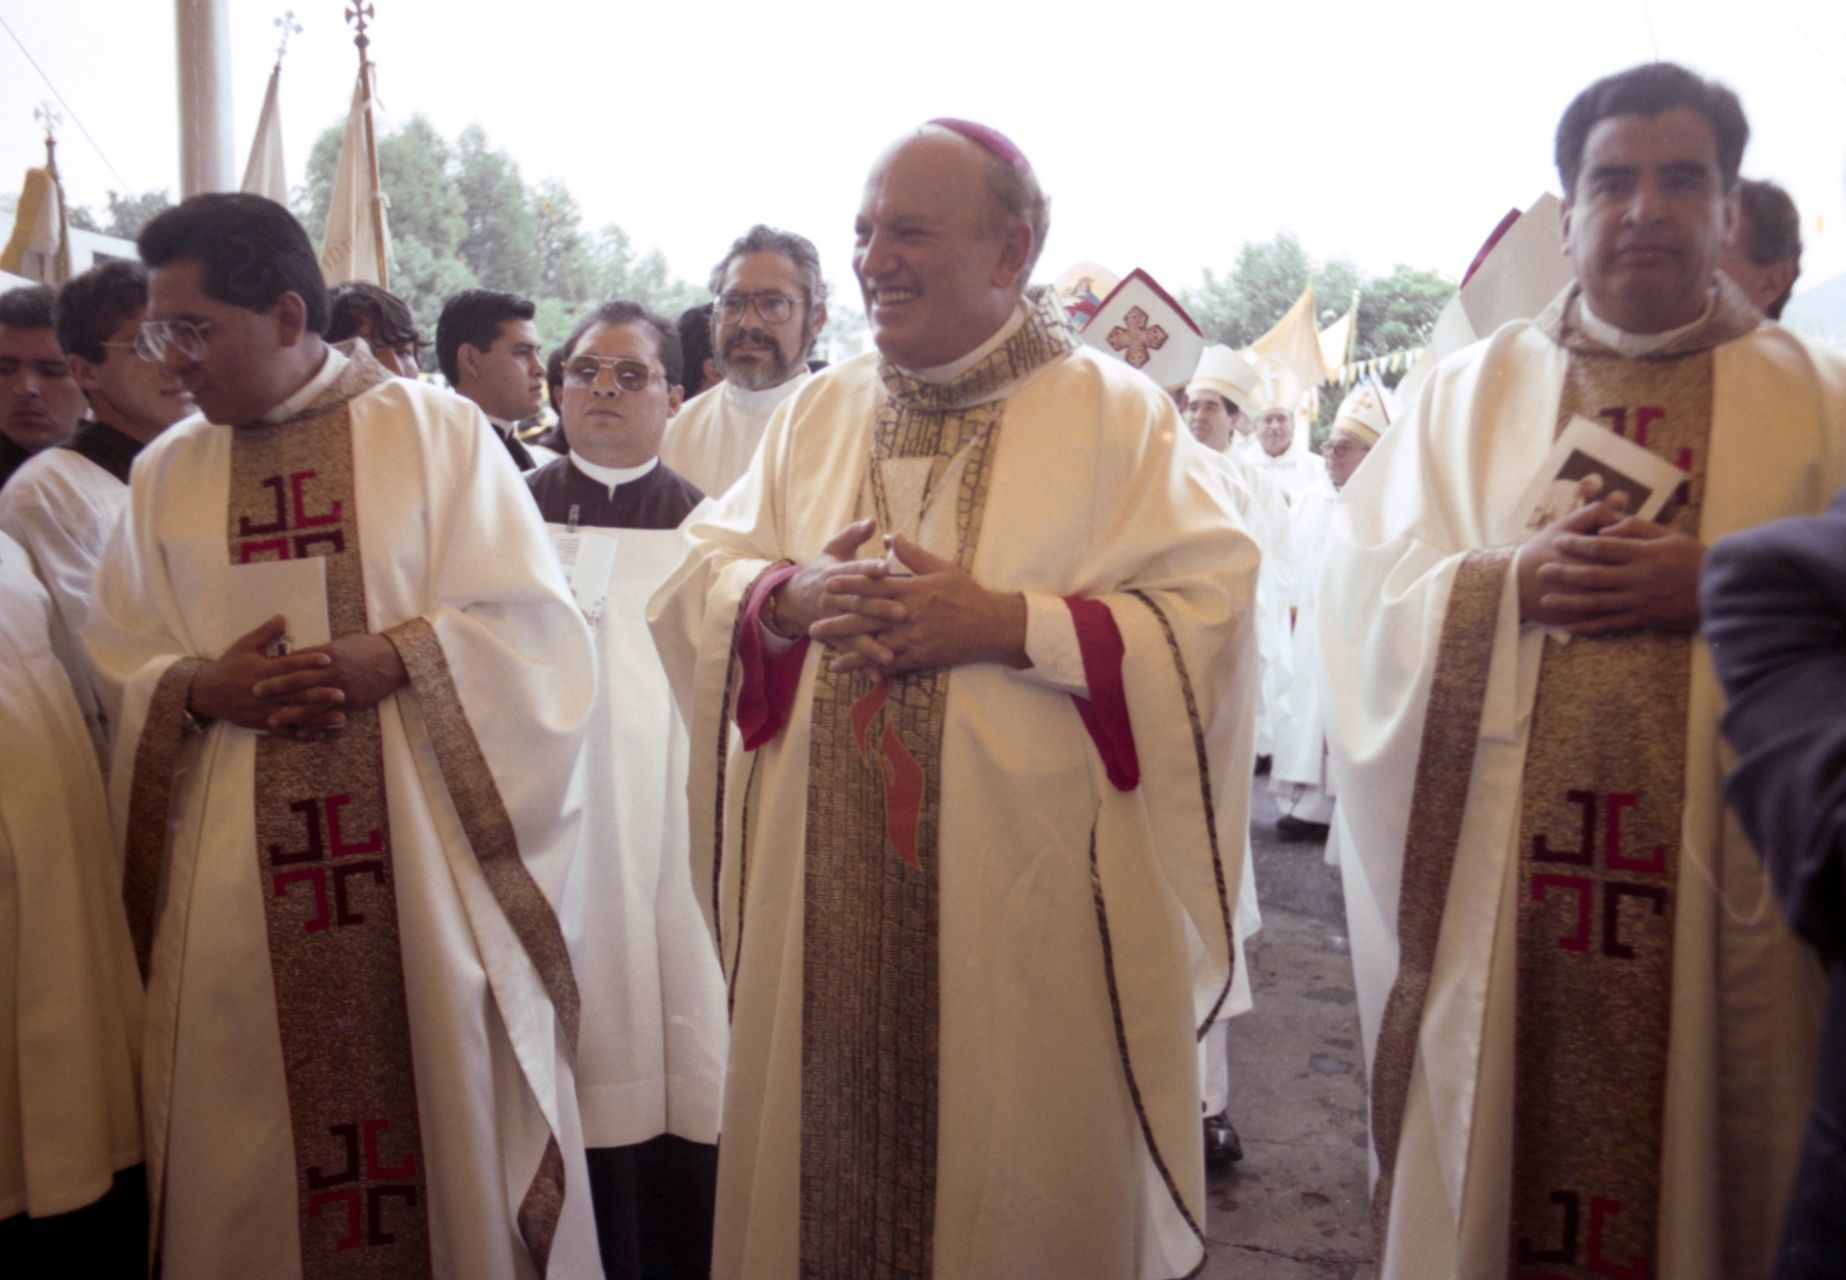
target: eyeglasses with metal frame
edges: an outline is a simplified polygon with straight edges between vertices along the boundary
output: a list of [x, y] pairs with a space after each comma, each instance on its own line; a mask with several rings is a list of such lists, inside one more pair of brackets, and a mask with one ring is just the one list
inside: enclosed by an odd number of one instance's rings
[[143, 321], [134, 344], [135, 353], [141, 358], [156, 363], [163, 363], [172, 352], [187, 360], [194, 361], [202, 359], [206, 351], [206, 339], [212, 329], [218, 327], [219, 321], [195, 322], [183, 320], [155, 321]]
[[641, 361], [630, 358], [606, 357], [585, 354], [573, 357], [564, 365], [564, 385], [582, 388], [593, 388], [599, 384], [603, 370], [608, 368], [614, 387], [625, 393], [637, 393], [645, 390], [655, 375], [655, 370]]

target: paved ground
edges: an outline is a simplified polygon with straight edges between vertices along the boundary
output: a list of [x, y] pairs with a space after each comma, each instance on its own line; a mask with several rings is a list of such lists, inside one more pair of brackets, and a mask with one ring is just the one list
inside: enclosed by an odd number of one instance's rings
[[1324, 864], [1320, 844], [1283, 844], [1274, 838], [1274, 807], [1260, 784], [1252, 808], [1256, 871], [1264, 924], [1249, 948], [1255, 1009], [1230, 1023], [1231, 1117], [1243, 1141], [1244, 1161], [1208, 1178], [1208, 1280], [1370, 1280], [1374, 1275], [1367, 1210], [1364, 1124], [1365, 1084], [1338, 873]]

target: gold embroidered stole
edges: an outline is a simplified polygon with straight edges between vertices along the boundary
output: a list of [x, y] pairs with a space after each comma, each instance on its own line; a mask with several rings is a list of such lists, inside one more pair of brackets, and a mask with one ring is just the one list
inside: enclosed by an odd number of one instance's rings
[[[379, 715], [376, 707], [349, 714], [342, 733], [313, 744], [267, 735], [258, 739], [255, 771], [256, 849], [269, 942], [292, 1130], [303, 1277], [401, 1277], [431, 1273], [426, 1189], [399, 932]], [[336, 637], [369, 631], [359, 546], [349, 401], [389, 377], [368, 355], [357, 352], [329, 389], [296, 418], [236, 429], [232, 437], [228, 529], [232, 565], [318, 556], [325, 560], [330, 634]]]
[[[1633, 631], [1545, 644], [1525, 763], [1519, 842], [1511, 1265], [1521, 1278], [1655, 1275], [1663, 1129], [1690, 686], [1691, 636], [1686, 632]], [[1673, 530], [1697, 537], [1711, 419], [1713, 347], [1755, 325], [1727, 293], [1708, 322], [1651, 357], [1624, 359], [1583, 339], [1568, 305], [1550, 315], [1553, 335], [1570, 351], [1556, 429], [1579, 415], [1602, 423], [1690, 473], [1661, 520]]]
[[[942, 736], [950, 670], [919, 670], [881, 681], [864, 674], [835, 675], [822, 664], [814, 683], [806, 844], [802, 1030], [801, 1275], [859, 1278], [932, 1275], [937, 1132], [939, 798]], [[1050, 291], [1035, 291], [1027, 323], [971, 371], [949, 384], [924, 384], [887, 365], [857, 512], [876, 515], [880, 533], [899, 532], [969, 571], [975, 556], [1004, 401], [974, 402], [1072, 349], [1074, 342]]]

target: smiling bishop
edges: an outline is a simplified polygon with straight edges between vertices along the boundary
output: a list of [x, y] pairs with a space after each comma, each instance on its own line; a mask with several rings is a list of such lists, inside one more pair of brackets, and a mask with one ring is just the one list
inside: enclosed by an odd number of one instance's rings
[[1103, 1275], [1152, 1279], [1191, 1274], [1203, 1263], [1204, 1201], [1196, 1038], [1226, 994], [1249, 782], [1227, 763], [1247, 750], [1256, 675], [1251, 605], [1258, 556], [1167, 396], [1124, 363], [1078, 346], [1053, 291], [1026, 287], [1048, 225], [1046, 197], [1020, 149], [991, 127], [939, 119], [898, 140], [873, 165], [856, 221], [855, 269], [878, 349], [821, 373], [776, 411], [751, 471], [692, 529], [694, 551], [652, 603], [654, 634], [691, 728], [692, 865], [732, 999], [732, 1055], [725, 1093], [712, 1274], [723, 1277]]

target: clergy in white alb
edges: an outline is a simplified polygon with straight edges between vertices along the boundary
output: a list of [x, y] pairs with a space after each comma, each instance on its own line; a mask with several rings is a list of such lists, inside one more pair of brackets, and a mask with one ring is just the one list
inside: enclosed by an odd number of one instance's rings
[[25, 547], [51, 598], [54, 615], [53, 641], [106, 768], [109, 736], [81, 640], [99, 560], [127, 502], [129, 470], [142, 445], [193, 409], [190, 397], [169, 370], [136, 355], [135, 344], [146, 307], [146, 272], [139, 263], [112, 259], [63, 285], [54, 308], [58, 338], [75, 381], [86, 397], [89, 412], [70, 438], [29, 458], [0, 491], [0, 528]]
[[10, 749], [0, 776], [0, 1099], [0, 1239], [13, 1274], [133, 1275], [145, 1267], [145, 1201], [141, 1176], [142, 1140], [137, 1096], [142, 992], [122, 910], [100, 770], [64, 670], [52, 651], [53, 608], [22, 547], [0, 533], [0, 738]]
[[808, 358], [826, 321], [826, 289], [816, 248], [804, 236], [759, 224], [737, 239], [711, 273], [712, 359], [723, 380], [720, 385], [690, 399], [669, 425], [659, 453], [663, 462], [710, 496], [721, 496], [748, 469], [773, 410], [809, 381]]
[[690, 726], [693, 868], [734, 1002], [712, 1273], [719, 1277], [1092, 1275], [1177, 1278], [1202, 1265], [1204, 1210], [1195, 1044], [1226, 995], [1247, 783], [1222, 767], [1248, 744], [1255, 657], [1249, 615], [1257, 555], [1166, 395], [1122, 363], [1079, 348], [1050, 289], [1019, 296], [1046, 222], [1044, 198], [1018, 150], [990, 128], [947, 120], [923, 128], [882, 156], [867, 183], [854, 261], [880, 350], [827, 370], [776, 413], [754, 467], [692, 531], [697, 550], [653, 603], [653, 631]]
[[607, 302], [582, 320], [564, 344], [561, 402], [571, 452], [526, 477], [581, 607], [591, 619], [598, 665], [598, 697], [579, 762], [583, 800], [583, 848], [566, 892], [567, 925], [584, 1002], [576, 1073], [606, 1280], [709, 1274], [720, 1101], [728, 1030], [722, 976], [695, 897], [688, 855], [687, 736], [645, 622], [648, 600], [691, 548], [682, 526], [704, 495], [658, 460], [659, 440], [680, 400], [681, 354], [674, 325], [629, 300]]
[[[1194, 437], [1216, 465], [1231, 504], [1261, 555], [1255, 598], [1255, 620], [1260, 678], [1251, 754], [1269, 756], [1275, 750], [1272, 705], [1279, 702], [1288, 686], [1290, 614], [1286, 598], [1293, 565], [1288, 506], [1279, 488], [1246, 461], [1233, 445], [1238, 421], [1248, 422], [1241, 405], [1249, 402], [1258, 379], [1255, 370], [1227, 347], [1207, 346], [1186, 389], [1185, 420]], [[1232, 1094], [1229, 1069], [1229, 1020], [1254, 1008], [1245, 954], [1249, 939], [1261, 930], [1261, 915], [1250, 835], [1247, 825], [1240, 833], [1242, 872], [1234, 919], [1233, 987], [1199, 1046], [1207, 1164], [1224, 1164], [1241, 1158], [1241, 1145], [1230, 1117]], [[1250, 759], [1229, 761], [1227, 776], [1240, 779], [1251, 774]]]
[[1237, 446], [1239, 424], [1249, 427], [1248, 407], [1259, 402], [1261, 379], [1254, 367], [1226, 346], [1207, 346], [1187, 389], [1186, 421], [1195, 438], [1206, 447], [1225, 474], [1239, 514], [1262, 555], [1257, 587], [1256, 617], [1261, 678], [1254, 751], [1258, 757], [1273, 756], [1276, 744], [1276, 721], [1288, 690], [1292, 668], [1291, 605], [1296, 574], [1288, 501], [1281, 485]]
[[[1798, 1150], [1814, 1062], [1819, 973], [1779, 917], [1755, 854], [1720, 802], [1719, 691], [1697, 630], [1697, 566], [1710, 539], [1787, 514], [1819, 510], [1846, 475], [1846, 364], [1764, 321], [1716, 268], [1747, 128], [1734, 95], [1671, 64], [1653, 63], [1602, 80], [1579, 95], [1558, 126], [1564, 243], [1579, 278], [1536, 321], [1515, 321], [1441, 364], [1408, 416], [1385, 435], [1337, 503], [1319, 601], [1346, 901], [1368, 1065], [1381, 1276], [1649, 1275], [1696, 1279], [1767, 1276]], [[1580, 415], [1683, 469], [1687, 480], [1658, 522], [1629, 518], [1618, 502], [1596, 502], [1529, 536], [1520, 504], [1565, 424]]]
[[124, 846], [124, 902], [147, 989], [144, 1103], [154, 1238], [168, 1275], [257, 1277], [314, 1275], [579, 1276], [597, 1266], [573, 1068], [580, 1002], [557, 912], [577, 838], [573, 771], [595, 686], [591, 642], [528, 494], [470, 404], [439, 389], [389, 376], [356, 340], [343, 351], [320, 342], [326, 303], [312, 247], [287, 210], [252, 195], [197, 196], [149, 223], [138, 243], [151, 275], [145, 342], [174, 368], [202, 410], [145, 450], [133, 473], [129, 513], [103, 562], [86, 640], [117, 729], [110, 798]]
[[1388, 424], [1393, 411], [1386, 390], [1367, 381], [1348, 394], [1336, 411], [1324, 449], [1326, 482], [1308, 488], [1291, 509], [1291, 540], [1296, 552], [1297, 585], [1293, 602], [1292, 669], [1295, 673], [1282, 714], [1270, 785], [1278, 808], [1278, 832], [1285, 839], [1325, 838], [1327, 865], [1338, 866], [1339, 846], [1329, 835], [1335, 796], [1326, 769], [1326, 744], [1317, 595], [1326, 534], [1336, 495], [1345, 485]]

